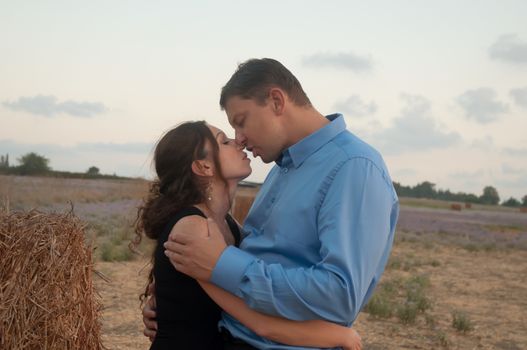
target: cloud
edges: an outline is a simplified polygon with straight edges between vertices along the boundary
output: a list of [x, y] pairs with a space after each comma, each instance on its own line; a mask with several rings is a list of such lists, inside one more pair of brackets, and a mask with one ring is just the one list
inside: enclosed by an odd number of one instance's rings
[[424, 151], [432, 149], [448, 147], [459, 142], [461, 139], [460, 135], [454, 132], [444, 131], [429, 114], [430, 110], [430, 102], [422, 96], [405, 94], [401, 97], [405, 103], [400, 116], [394, 119], [392, 126], [372, 135], [372, 140], [387, 154], [399, 154], [407, 152]]
[[152, 151], [154, 146], [152, 143], [130, 142], [128, 143], [120, 143], [122, 144], [114, 143], [82, 143], [77, 145], [76, 148], [81, 151], [96, 152], [107, 152], [130, 153], [147, 153]]
[[41, 144], [22, 143], [7, 139], [0, 139], [0, 148], [3, 153], [7, 153], [20, 154], [30, 152], [35, 152], [46, 156], [49, 154], [66, 154], [70, 155], [93, 152], [98, 153], [128, 153], [145, 154], [151, 152], [154, 146], [153, 143], [132, 142], [124, 143], [80, 143], [76, 145], [69, 146], [65, 146], [47, 143]]
[[396, 178], [401, 177], [410, 177], [418, 175], [418, 171], [414, 169], [410, 168], [405, 168], [401, 169], [396, 169], [398, 170], [391, 171], [392, 177]]
[[527, 87], [522, 87], [524, 88], [511, 89], [510, 94], [516, 104], [522, 107], [527, 108]]
[[11, 102], [6, 101], [2, 104], [8, 108], [15, 111], [24, 111], [33, 114], [48, 117], [52, 117], [58, 114], [65, 114], [76, 117], [89, 118], [106, 111], [107, 109], [101, 102], [80, 102], [69, 100], [60, 103], [55, 96], [37, 95], [32, 97], [20, 97], [17, 101]]
[[506, 163], [502, 163], [502, 172], [506, 174], [518, 175], [519, 174], [525, 174], [527, 173], [526, 169], [521, 168], [517, 168]]
[[527, 42], [522, 41], [516, 34], [506, 34], [499, 37], [496, 42], [491, 45], [488, 51], [491, 58], [497, 60], [518, 64], [527, 64]]
[[358, 95], [353, 95], [344, 100], [337, 101], [334, 106], [334, 110], [340, 112], [344, 113], [344, 115], [351, 117], [361, 117], [369, 115], [375, 113], [377, 109], [377, 105], [373, 101], [369, 103], [365, 103]]
[[527, 156], [527, 148], [505, 148], [504, 150], [503, 148], [503, 153], [513, 156]]
[[468, 90], [458, 97], [457, 97], [456, 101], [463, 109], [467, 118], [472, 119], [482, 124], [488, 123], [497, 120], [500, 115], [508, 111], [508, 106], [497, 100], [497, 94], [493, 89], [484, 87], [472, 90]]
[[485, 176], [487, 172], [483, 169], [476, 169], [478, 170], [470, 171], [460, 171], [448, 174], [448, 177], [452, 179], [462, 179], [467, 180], [467, 178], [471, 182], [474, 180], [479, 180], [484, 176]]
[[485, 151], [491, 151], [496, 148], [495, 147], [493, 138], [489, 135], [487, 135], [483, 137], [478, 139], [474, 139], [470, 145], [472, 148], [479, 149]]
[[317, 53], [303, 58], [303, 65], [320, 68], [330, 67], [340, 69], [344, 69], [353, 71], [357, 73], [371, 71], [373, 67], [373, 61], [370, 55], [366, 56], [362, 56], [351, 52], [346, 53], [342, 52], [338, 53]]

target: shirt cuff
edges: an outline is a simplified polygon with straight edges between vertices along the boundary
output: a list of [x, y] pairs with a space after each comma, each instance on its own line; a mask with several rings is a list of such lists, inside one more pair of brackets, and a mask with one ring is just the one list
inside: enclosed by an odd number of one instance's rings
[[230, 245], [223, 252], [212, 271], [211, 282], [235, 295], [239, 295], [239, 286], [247, 268], [256, 258], [250, 254]]

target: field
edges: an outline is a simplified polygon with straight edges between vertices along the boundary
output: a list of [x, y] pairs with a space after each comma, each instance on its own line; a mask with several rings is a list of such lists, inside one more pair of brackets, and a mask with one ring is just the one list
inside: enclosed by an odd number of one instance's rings
[[[451, 203], [403, 198], [395, 245], [385, 273], [372, 299], [354, 325], [363, 338], [366, 349], [433, 349], [437, 348], [460, 349], [527, 349], [527, 213], [521, 213], [516, 209], [497, 207], [477, 206], [459, 211], [449, 210]], [[86, 222], [86, 239], [96, 247], [96, 269], [105, 279], [95, 275], [96, 286], [103, 300], [103, 340], [108, 349], [147, 349], [149, 341], [143, 336], [138, 297], [144, 287], [148, 270], [148, 254], [151, 244], [145, 244], [141, 249], [145, 254], [141, 257], [131, 253], [126, 245], [133, 236], [132, 225], [140, 199], [147, 189], [147, 182], [139, 180], [78, 180], [0, 176], [0, 207], [8, 207], [12, 210], [26, 210], [35, 207], [43, 211], [57, 211], [72, 210]], [[243, 195], [250, 191], [243, 189]]]

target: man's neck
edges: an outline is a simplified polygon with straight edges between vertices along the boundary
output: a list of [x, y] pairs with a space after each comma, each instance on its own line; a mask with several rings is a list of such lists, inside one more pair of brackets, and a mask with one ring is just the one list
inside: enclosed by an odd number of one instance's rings
[[287, 147], [289, 147], [322, 128], [328, 124], [330, 121], [313, 107], [296, 107], [292, 109], [286, 125], [289, 137], [288, 136], [289, 143]]

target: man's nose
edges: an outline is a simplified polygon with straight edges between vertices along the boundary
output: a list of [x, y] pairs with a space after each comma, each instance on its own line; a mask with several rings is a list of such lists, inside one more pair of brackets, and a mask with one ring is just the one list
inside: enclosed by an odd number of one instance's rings
[[247, 138], [241, 133], [237, 131], [235, 131], [235, 139], [236, 143], [240, 146], [245, 147], [246, 145]]

